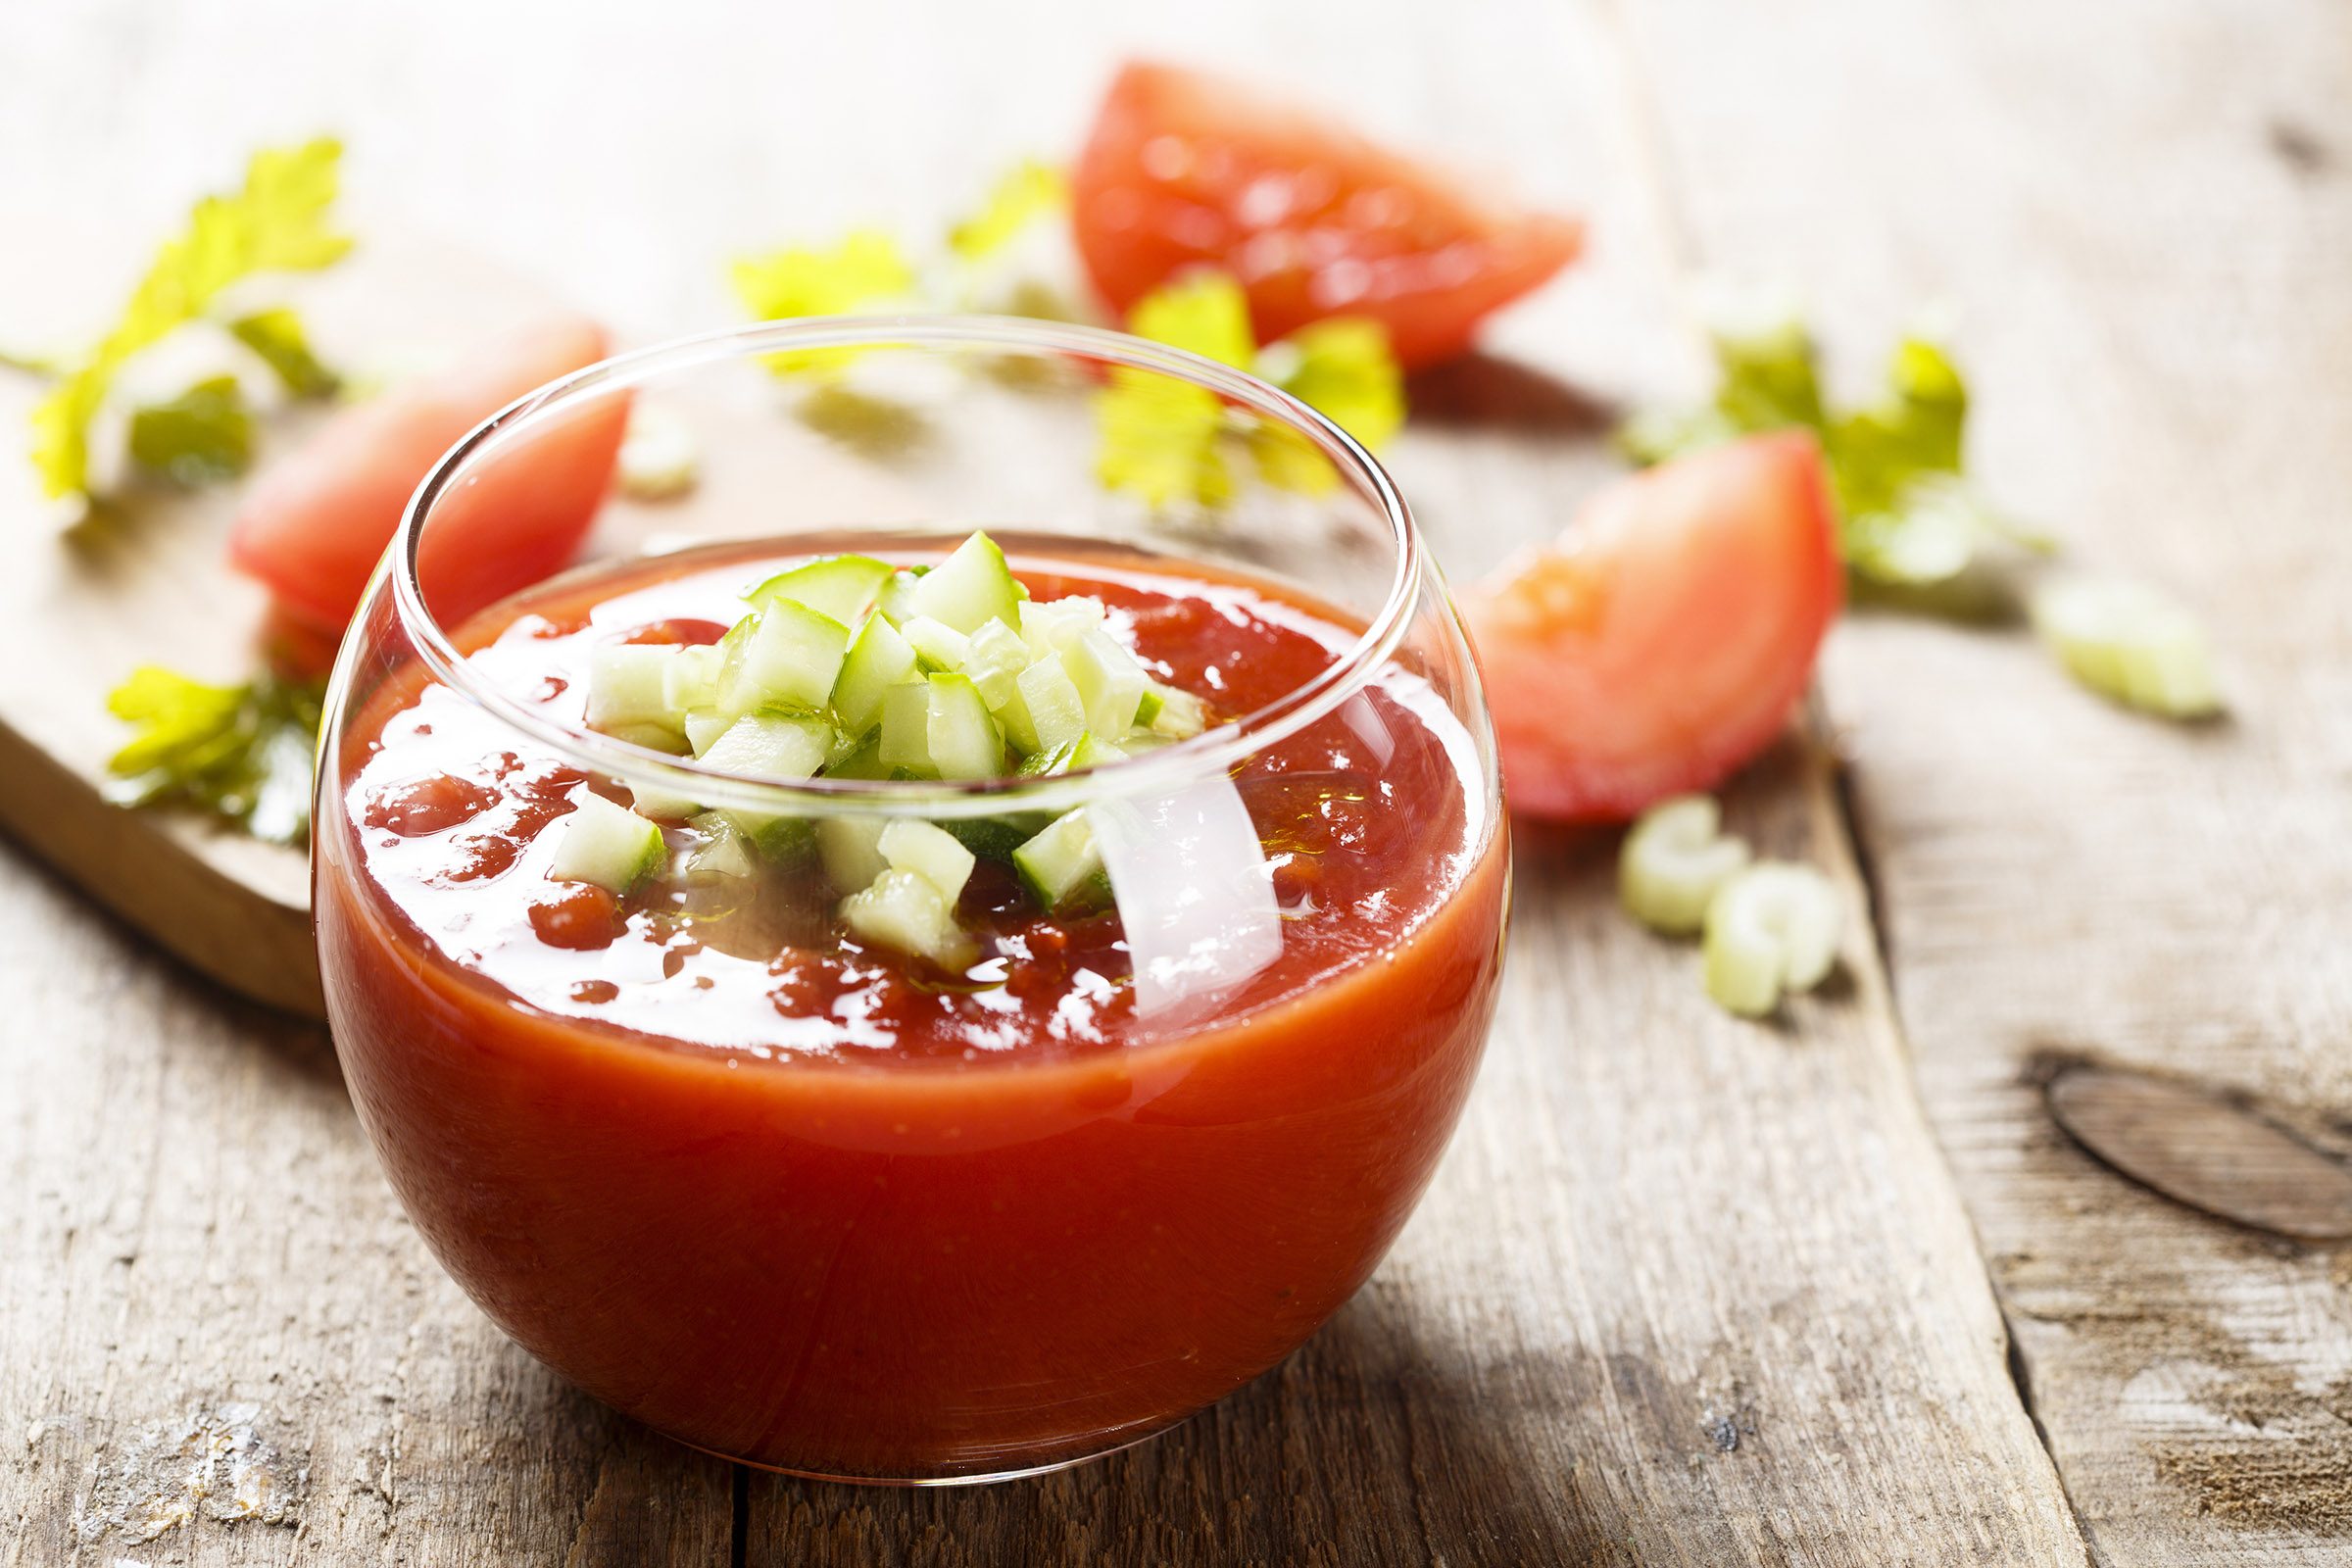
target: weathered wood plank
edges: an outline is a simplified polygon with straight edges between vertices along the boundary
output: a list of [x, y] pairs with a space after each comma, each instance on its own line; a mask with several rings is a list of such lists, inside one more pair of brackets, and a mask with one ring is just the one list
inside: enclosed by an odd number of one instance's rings
[[[1604, 842], [1537, 838], [1524, 843], [1512, 989], [1463, 1139], [1395, 1258], [1325, 1335], [1272, 1378], [1155, 1446], [1064, 1478], [980, 1494], [865, 1494], [760, 1480], [749, 1495], [752, 1560], [1431, 1562], [2080, 1564], [2083, 1548], [2004, 1369], [2004, 1340], [1969, 1232], [1916, 1105], [1866, 931], [1850, 947], [1851, 983], [1799, 1008], [1788, 1031], [1732, 1023], [1698, 995], [1693, 955], [1637, 932], [1614, 912]], [[50, 1208], [153, 1232], [124, 1281], [58, 1249], [66, 1223], [36, 1208], [16, 1224], [54, 1260], [16, 1282], [0, 1418], [99, 1404], [109, 1435], [245, 1394], [272, 1415], [268, 1441], [313, 1459], [304, 1530], [356, 1557], [645, 1559], [708, 1557], [725, 1540], [723, 1474], [616, 1427], [496, 1344], [400, 1227], [330, 1082], [287, 1069], [260, 1019], [219, 1014], [19, 873], [28, 1011], [58, 1045], [12, 1047], [25, 1106], [5, 1157], [54, 1185]], [[997, 18], [906, 29], [862, 12], [731, 8], [675, 17], [693, 73], [634, 72], [628, 115], [580, 115], [564, 94], [645, 47], [633, 14], [575, 13], [564, 27], [478, 6], [380, 13], [122, 4], [89, 24], [23, 13], [0, 96], [0, 135], [81, 136], [72, 167], [0, 169], [10, 210], [48, 211], [96, 186], [160, 219], [255, 140], [332, 122], [352, 133], [355, 172], [385, 204], [427, 212], [634, 326], [681, 329], [725, 318], [715, 263], [731, 247], [821, 231], [858, 216], [929, 224], [1012, 155], [1065, 145], [1117, 43], [1093, 8], [1062, 4], [1011, 34]], [[1617, 396], [1660, 384], [1659, 192], [1643, 180], [1612, 36], [1596, 15], [1557, 8], [1260, 8], [1236, 2], [1152, 21], [1161, 45], [1195, 57], [1260, 61], [1394, 133], [1513, 168], [1600, 220], [1597, 255], [1578, 279], [1500, 325], [1498, 346]], [[1558, 526], [1608, 461], [1579, 399], [1546, 397], [1541, 419], [1415, 433], [1396, 461], [1447, 561], [1471, 570]], [[1859, 897], [1822, 759], [1793, 747], [1737, 793], [1740, 824], [1779, 850], [1831, 863]], [[0, 1498], [27, 1541], [63, 1544], [86, 1451], [64, 1447]], [[287, 1538], [246, 1523], [189, 1536], [221, 1560], [270, 1560]], [[164, 1146], [204, 1149], [212, 1194], [133, 1175]], [[1531, 402], [1493, 370], [1459, 373], [1437, 391], [1461, 409]], [[228, 1215], [289, 1213], [261, 1255], [198, 1200]], [[351, 1474], [396, 1447], [390, 1520]], [[97, 1322], [143, 1350], [112, 1384]], [[290, 1365], [301, 1399], [277, 1396], [266, 1372]], [[29, 1081], [65, 1053], [79, 1075]]]
[[2052, 1127], [2038, 1089], [2050, 1060], [2083, 1055], [2255, 1094], [2324, 1137], [2352, 1103], [2352, 849], [2344, 793], [2352, 752], [2352, 302], [2342, 266], [2352, 247], [2352, 24], [2339, 6], [2288, 3], [2252, 15], [2229, 4], [1935, 6], [1900, 1], [1746, 8], [1645, 3], [1636, 21], [1704, 263], [1793, 276], [1818, 299], [1834, 347], [1864, 351], [1923, 296], [1955, 300], [1981, 402], [1980, 467], [1998, 495], [2059, 526], [2082, 557], [2166, 581], [2204, 607], [2227, 663], [2236, 710], [2228, 725], [2184, 732], [2113, 711], [2072, 687], [2019, 637], [1866, 618], [1840, 636], [1827, 669], [1925, 1097], [1986, 1247], [2045, 1432], [2102, 1561], [2133, 1564], [2340, 1562], [2352, 1547], [2352, 1300], [2342, 1252], [2255, 1237], [2124, 1182]]
[[[12, 1455], [0, 1474], [0, 1563], [44, 1568], [75, 1561], [557, 1563], [572, 1561], [725, 1562], [732, 1517], [728, 1471], [604, 1413], [502, 1340], [439, 1271], [399, 1213], [356, 1129], [322, 1033], [221, 999], [99, 916], [12, 849], [0, 847], [0, 992], [11, 999], [0, 1048], [0, 1424]], [[189, 1484], [205, 1442], [223, 1446], [210, 1482]], [[230, 1467], [241, 1456], [263, 1459], [241, 1491]], [[238, 1427], [260, 1447], [229, 1451]]]

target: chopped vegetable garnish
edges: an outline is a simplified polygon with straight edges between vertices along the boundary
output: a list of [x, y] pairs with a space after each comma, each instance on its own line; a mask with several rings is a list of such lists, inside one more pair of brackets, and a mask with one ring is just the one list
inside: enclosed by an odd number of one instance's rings
[[170, 805], [195, 808], [236, 824], [258, 838], [298, 847], [307, 842], [314, 760], [321, 703], [320, 688], [266, 676], [241, 685], [221, 686], [200, 682], [156, 665], [137, 668], [108, 699], [109, 712], [139, 727], [137, 735], [111, 758], [108, 768], [118, 779], [108, 798], [126, 806]]
[[339, 391], [342, 380], [316, 357], [298, 314], [289, 308], [277, 307], [243, 316], [228, 322], [228, 331], [267, 364], [291, 395], [303, 398], [327, 397]]
[[[933, 566], [901, 567], [862, 555], [816, 558], [765, 578], [744, 593], [748, 611], [713, 646], [608, 642], [590, 654], [585, 715], [591, 727], [637, 745], [693, 752], [704, 763], [747, 778], [974, 779], [1081, 773], [1202, 732], [1211, 717], [1200, 696], [1155, 680], [1113, 632], [1102, 602], [1090, 596], [1033, 601], [993, 539], [976, 531]], [[695, 800], [640, 786], [634, 804], [640, 817], [704, 827], [721, 820], [765, 858], [815, 852], [862, 938], [944, 960], [963, 949], [953, 908], [976, 855], [1007, 859], [1051, 908], [1092, 907], [1109, 889], [1081, 812], [1050, 825], [1034, 813], [935, 824], [909, 819], [888, 828], [849, 817], [820, 820], [730, 810], [699, 815]], [[731, 852], [715, 847], [685, 861], [690, 880], [720, 876]], [[941, 909], [885, 874], [913, 873], [946, 902]]]
[[2127, 706], [2177, 719], [2205, 718], [2224, 707], [2214, 675], [2209, 642], [2201, 625], [2187, 609], [2162, 591], [2138, 582], [2072, 576], [2048, 584], [2035, 597], [2032, 611], [2036, 629], [2071, 673], [2086, 687]]
[[948, 243], [955, 254], [965, 263], [979, 262], [1000, 251], [1034, 221], [1067, 211], [1069, 183], [1060, 170], [1034, 160], [1021, 162], [997, 181], [980, 210], [952, 227]]
[[1822, 396], [1812, 337], [1793, 314], [1774, 310], [1742, 321], [1718, 320], [1711, 335], [1720, 378], [1711, 402], [1692, 412], [1644, 414], [1626, 424], [1620, 440], [1637, 460], [1648, 464], [1749, 433], [1795, 427], [1812, 430], [1821, 442], [1840, 514], [1841, 552], [1852, 571], [1870, 581], [1905, 586], [1944, 581], [1963, 571], [1994, 541], [2046, 550], [2049, 542], [1989, 508], [1961, 476], [1968, 396], [1964, 380], [1941, 345], [1920, 332], [1898, 342], [1888, 369], [1887, 392], [1875, 404], [1842, 414], [1832, 413]]
[[844, 924], [859, 939], [932, 960], [946, 969], [967, 964], [977, 946], [956, 922], [952, 904], [929, 879], [910, 871], [891, 867], [881, 872], [869, 886], [844, 900], [840, 911]]
[[1635, 917], [1654, 930], [1673, 935], [1690, 935], [1701, 931], [1709, 906], [1720, 889], [1750, 862], [1750, 853], [1744, 840], [1721, 833], [1718, 802], [1705, 795], [1685, 795], [1666, 800], [1644, 813], [1628, 834], [1620, 855], [1619, 877], [1621, 900]]
[[329, 137], [289, 149], [267, 149], [254, 155], [240, 192], [206, 198], [195, 207], [185, 230], [166, 242], [114, 327], [36, 407], [34, 458], [46, 493], [56, 499], [87, 491], [89, 475], [88, 428], [119, 373], [131, 357], [207, 314], [229, 286], [259, 272], [322, 269], [344, 255], [352, 242], [331, 223], [329, 211], [336, 193], [340, 144]]
[[548, 875], [555, 880], [590, 883], [623, 895], [662, 865], [666, 854], [661, 829], [641, 815], [585, 789], [579, 792], [575, 808], [560, 826]]
[[634, 404], [616, 461], [616, 481], [621, 494], [639, 501], [662, 501], [676, 498], [692, 490], [700, 477], [700, 446], [691, 427], [672, 412], [641, 399]]
[[1747, 1018], [1768, 1015], [1786, 993], [1806, 991], [1819, 983], [1833, 967], [1842, 927], [1842, 911], [1836, 888], [1819, 870], [1800, 864], [1766, 860], [1737, 873], [1718, 891], [1706, 909], [1704, 925], [1704, 979], [1709, 996], [1728, 1010]]
[[129, 422], [128, 454], [141, 468], [181, 485], [193, 486], [236, 475], [249, 466], [253, 449], [253, 419], [234, 376], [219, 376], [196, 384], [176, 398], [135, 410]]
[[[756, 318], [774, 319], [844, 314], [906, 299], [916, 283], [915, 271], [888, 232], [860, 228], [830, 250], [792, 245], [763, 256], [740, 258], [730, 272], [738, 295]], [[829, 349], [769, 355], [767, 363], [779, 374], [831, 372], [857, 357], [860, 349]]]

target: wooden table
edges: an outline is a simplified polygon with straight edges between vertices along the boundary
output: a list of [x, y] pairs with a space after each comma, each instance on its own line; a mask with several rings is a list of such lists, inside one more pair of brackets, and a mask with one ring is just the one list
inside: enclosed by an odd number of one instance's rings
[[[729, 1470], [600, 1411], [503, 1342], [432, 1264], [380, 1182], [320, 1034], [224, 1000], [116, 928], [12, 848], [0, 857], [0, 1563], [1340, 1563], [2309, 1564], [2352, 1562], [2352, 1254], [2237, 1229], [2124, 1182], [2052, 1125], [2039, 1082], [2067, 1057], [2136, 1064], [2255, 1096], [2340, 1148], [2352, 1074], [2352, 17], [2327, 0], [1571, 0], [1478, 7], [1196, 1], [1128, 27], [1094, 7], [316, 5], [302, 0], [103, 0], [0, 11], [0, 210], [11, 246], [96, 203], [154, 232], [260, 141], [342, 128], [359, 204], [456, 232], [647, 337], [728, 319], [720, 265], [732, 251], [875, 219], [920, 232], [1018, 154], [1068, 147], [1110, 59], [1143, 46], [1282, 74], [1390, 134], [1502, 167], [1596, 224], [1590, 263], [1492, 333], [1504, 357], [1425, 383], [1394, 466], [1457, 574], [1557, 527], [1609, 465], [1598, 406], [1692, 388], [1699, 371], [1677, 299], [1701, 269], [1787, 276], [1813, 299], [1834, 359], [1860, 368], [1921, 300], [1956, 303], [1981, 403], [1976, 464], [1992, 489], [2093, 560], [2170, 581], [2202, 605], [2228, 661], [2234, 720], [2190, 732], [2120, 714], [2071, 686], [2019, 634], [1857, 614], [1835, 637], [1810, 726], [1731, 791], [1739, 827], [1832, 868], [1873, 914], [1846, 952], [1848, 981], [1771, 1029], [1727, 1020], [1698, 994], [1693, 959], [1616, 913], [1606, 840], [1523, 835], [1509, 993], [1466, 1125], [1423, 1211], [1362, 1297], [1278, 1373], [1155, 1445], [1059, 1478], [987, 1491], [904, 1494], [809, 1486]], [[144, 1543], [122, 1475], [243, 1429], [280, 1523], [242, 1519], [225, 1490]], [[3, 300], [0, 339], [72, 330], [48, 302]], [[92, 263], [93, 304], [121, 286], [127, 256]]]

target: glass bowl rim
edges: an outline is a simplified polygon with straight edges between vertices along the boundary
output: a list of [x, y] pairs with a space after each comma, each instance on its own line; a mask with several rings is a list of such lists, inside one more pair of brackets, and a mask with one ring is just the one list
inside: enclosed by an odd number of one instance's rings
[[[1206, 776], [1229, 773], [1250, 757], [1332, 713], [1364, 689], [1403, 643], [1426, 570], [1426, 551], [1407, 505], [1385, 469], [1357, 440], [1309, 405], [1248, 372], [1179, 348], [1095, 326], [978, 315], [901, 314], [799, 318], [718, 329], [604, 359], [526, 393], [478, 424], [439, 459], [413, 493], [385, 558], [395, 617], [432, 677], [523, 735], [587, 770], [716, 808], [828, 813], [858, 811], [959, 818], [1014, 810], [1059, 812], [1109, 795], [1166, 794]], [[1182, 379], [1291, 427], [1307, 439], [1374, 503], [1395, 544], [1395, 567], [1382, 606], [1342, 657], [1314, 676], [1263, 706], [1193, 737], [1080, 775], [950, 781], [805, 779], [735, 773], [551, 719], [475, 668], [425, 604], [418, 570], [422, 526], [441, 495], [474, 457], [580, 402], [703, 367], [760, 355], [845, 347], [959, 348], [1072, 357]], [[358, 639], [350, 639], [342, 662], [355, 665]]]

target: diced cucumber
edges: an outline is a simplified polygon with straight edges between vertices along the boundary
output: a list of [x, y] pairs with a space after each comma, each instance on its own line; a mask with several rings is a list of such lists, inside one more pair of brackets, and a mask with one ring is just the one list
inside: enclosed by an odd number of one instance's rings
[[623, 726], [662, 726], [675, 731], [676, 723], [665, 690], [666, 673], [681, 651], [676, 645], [647, 644], [612, 644], [596, 647], [591, 654], [585, 715], [590, 727], [609, 732]]
[[868, 616], [850, 646], [833, 689], [831, 701], [838, 720], [846, 733], [860, 737], [879, 724], [885, 691], [913, 677], [917, 654], [885, 615], [878, 613]]
[[1033, 661], [1026, 642], [1011, 627], [1001, 621], [991, 619], [970, 637], [965, 658], [960, 667], [974, 682], [991, 710], [1001, 710], [1012, 696], [1018, 676]]
[[689, 824], [702, 839], [686, 856], [679, 866], [682, 877], [692, 884], [752, 877], [756, 870], [751, 842], [726, 812], [712, 811], [694, 816]]
[[1016, 678], [1013, 693], [1000, 711], [1006, 733], [1023, 752], [1034, 756], [1075, 742], [1086, 730], [1085, 704], [1058, 659], [1050, 656], [1036, 661]]
[[789, 600], [774, 602], [759, 613], [757, 625], [725, 659], [718, 685], [721, 705], [738, 713], [748, 713], [770, 702], [811, 709], [827, 704], [846, 655], [851, 633], [844, 624]]
[[1091, 904], [1107, 891], [1102, 860], [1084, 808], [1067, 812], [1013, 852], [1013, 866], [1033, 898], [1049, 914]]
[[921, 579], [931, 569], [926, 566], [899, 568], [882, 584], [877, 601], [877, 610], [895, 622], [902, 622], [917, 612], [913, 603], [913, 594]]
[[787, 813], [769, 813], [728, 808], [722, 814], [767, 861], [789, 863], [799, 860], [810, 850], [815, 840], [815, 823], [808, 817]]
[[959, 968], [969, 962], [976, 949], [971, 937], [958, 925], [948, 900], [924, 876], [896, 868], [884, 870], [870, 885], [843, 901], [840, 913], [845, 924], [860, 940], [928, 959], [945, 968]]
[[877, 758], [887, 768], [928, 771], [932, 767], [929, 741], [930, 690], [926, 680], [890, 688], [885, 694]]
[[977, 687], [969, 677], [952, 672], [930, 675], [926, 738], [931, 765], [943, 779], [982, 779], [1000, 776], [1005, 767], [1003, 738]]
[[717, 677], [723, 657], [715, 646], [685, 646], [677, 648], [663, 668], [662, 701], [667, 711], [667, 721], [677, 723], [691, 710], [710, 706], [715, 702]]
[[1127, 760], [1130, 754], [1127, 750], [1091, 733], [1082, 734], [1077, 740], [1031, 758], [1022, 766], [1021, 773], [1026, 776], [1048, 776], [1081, 771]]
[[665, 849], [661, 829], [648, 819], [584, 788], [578, 795], [575, 808], [564, 820], [548, 873], [553, 879], [591, 883], [620, 895], [627, 893], [664, 862]]
[[1060, 660], [1084, 705], [1087, 728], [1103, 735], [1122, 735], [1133, 725], [1150, 677], [1129, 652], [1098, 627], [1081, 632], [1064, 650]]
[[915, 613], [933, 617], [968, 635], [992, 617], [1017, 627], [1022, 595], [1001, 550], [984, 532], [974, 531], [951, 555], [916, 582], [910, 598]]
[[1167, 739], [1187, 739], [1201, 733], [1205, 727], [1205, 709], [1201, 700], [1192, 693], [1154, 681], [1149, 684], [1138, 710], [1135, 722]]
[[817, 559], [771, 576], [746, 592], [743, 598], [760, 610], [778, 601], [791, 601], [845, 625], [856, 625], [873, 604], [894, 568], [886, 563], [860, 555], [841, 555]]
[[1002, 861], [1008, 860], [1015, 850], [1044, 827], [1050, 819], [1038, 812], [1023, 812], [999, 816], [948, 819], [938, 824], [978, 858]]
[[632, 808], [639, 815], [664, 820], [680, 820], [691, 816], [699, 810], [699, 805], [693, 798], [644, 786], [631, 784]]
[[791, 780], [811, 777], [825, 761], [834, 741], [831, 725], [815, 715], [761, 712], [740, 717], [703, 753], [702, 761], [738, 775]]
[[707, 707], [688, 710], [684, 716], [684, 729], [687, 741], [698, 759], [735, 722], [736, 715], [716, 707]]
[[677, 728], [669, 725], [650, 722], [617, 723], [602, 732], [613, 739], [658, 752], [676, 753], [681, 749], [681, 734]]
[[825, 772], [828, 777], [858, 780], [882, 780], [891, 776], [892, 768], [881, 761], [879, 734], [869, 734], [849, 757], [827, 766]]
[[[737, 720], [703, 755], [704, 761], [743, 776], [799, 779], [814, 775], [832, 749], [834, 732], [825, 720], [810, 714], [755, 713]], [[811, 834], [808, 819], [793, 814], [731, 808], [724, 814], [771, 859], [789, 859], [805, 850]]]
[[914, 872], [932, 883], [952, 905], [959, 896], [977, 860], [973, 853], [952, 835], [930, 822], [912, 819], [892, 820], [882, 831], [876, 845], [883, 858], [896, 869]]
[[1100, 600], [1089, 596], [1069, 596], [1053, 601], [1023, 603], [1019, 610], [1019, 630], [1037, 658], [1056, 657], [1066, 645], [1087, 630], [1102, 627], [1107, 612]]
[[864, 888], [890, 867], [879, 850], [879, 839], [888, 824], [885, 819], [865, 817], [821, 818], [816, 825], [816, 844], [821, 865], [834, 888], [847, 892]]
[[905, 621], [900, 629], [906, 642], [911, 646], [926, 672], [960, 670], [968, 654], [968, 640], [962, 632], [933, 617], [917, 614]]

